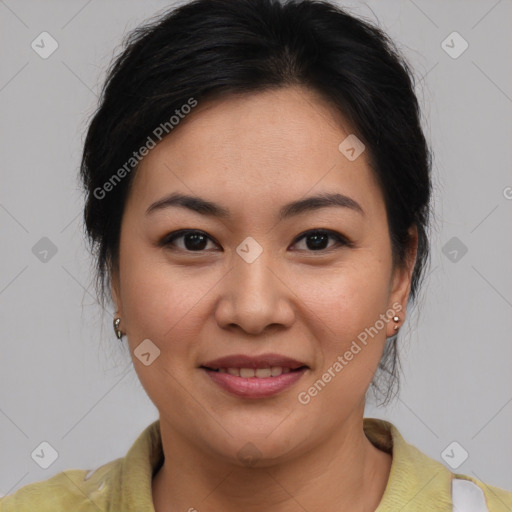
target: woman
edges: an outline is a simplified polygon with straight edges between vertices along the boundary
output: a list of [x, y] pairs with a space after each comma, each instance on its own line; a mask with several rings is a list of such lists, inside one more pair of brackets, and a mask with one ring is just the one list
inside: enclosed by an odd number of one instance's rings
[[138, 377], [161, 417], [144, 431], [126, 455], [95, 470], [67, 470], [43, 482], [28, 485], [0, 501], [0, 511], [207, 511], [256, 510], [451, 511], [471, 502], [472, 510], [512, 511], [512, 493], [451, 471], [406, 442], [391, 422], [363, 417], [366, 394], [389, 376], [386, 399], [393, 395], [397, 360], [396, 341], [409, 304], [416, 297], [427, 260], [431, 187], [429, 151], [422, 130], [410, 70], [381, 31], [326, 3], [307, 1], [280, 3], [274, 0], [196, 0], [135, 31], [110, 71], [99, 108], [89, 127], [80, 170], [86, 193], [84, 219], [97, 259], [98, 289], [104, 299], [110, 293], [117, 312], [112, 322], [117, 337], [128, 342]]

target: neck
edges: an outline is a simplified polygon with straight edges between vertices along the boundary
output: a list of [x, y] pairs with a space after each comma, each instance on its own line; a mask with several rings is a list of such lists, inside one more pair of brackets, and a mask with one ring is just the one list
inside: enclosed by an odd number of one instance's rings
[[391, 464], [391, 456], [375, 448], [364, 434], [361, 415], [360, 420], [341, 429], [321, 445], [304, 452], [294, 459], [275, 465], [268, 464], [264, 467], [244, 467], [229, 461], [222, 461], [191, 445], [174, 431], [169, 425], [161, 421], [161, 430], [165, 461], [153, 480], [153, 499], [156, 512], [168, 512], [176, 510], [210, 512], [221, 510], [229, 512], [242, 509], [246, 512], [269, 510], [276, 512], [294, 512], [298, 510], [353, 511], [374, 511], [380, 502], [388, 480]]

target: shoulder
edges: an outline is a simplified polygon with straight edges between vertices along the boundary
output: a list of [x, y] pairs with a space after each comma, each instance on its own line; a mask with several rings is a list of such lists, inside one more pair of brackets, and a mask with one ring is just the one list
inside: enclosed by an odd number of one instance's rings
[[430, 510], [434, 503], [436, 511], [445, 512], [460, 512], [468, 510], [476, 512], [512, 512], [512, 492], [486, 483], [468, 475], [456, 473], [439, 461], [429, 456], [405, 440], [395, 425], [388, 421], [374, 418], [364, 418], [364, 431], [373, 444], [382, 450], [392, 454], [393, 458], [388, 484], [377, 512], [384, 512], [401, 509], [406, 510]]
[[76, 469], [63, 471], [46, 480], [28, 484], [18, 490], [14, 493], [0, 498], [0, 512], [32, 512], [36, 510], [40, 512], [84, 512], [92, 511], [97, 512], [107, 510], [109, 498], [110, 481], [115, 480], [120, 469], [122, 459], [116, 459], [94, 470], [80, 470]]
[[0, 512], [107, 512], [108, 510], [142, 512], [142, 510], [151, 510], [152, 505], [151, 492], [152, 473], [163, 460], [159, 419], [146, 428], [138, 437], [125, 456], [111, 461], [94, 470], [69, 470], [63, 471], [46, 480], [29, 484], [10, 495], [0, 498]]
[[512, 511], [512, 492], [499, 487], [490, 485], [478, 479], [468, 475], [453, 473], [452, 487], [454, 504], [456, 508], [462, 510], [470, 504], [481, 505], [481, 510], [485, 510], [484, 506], [487, 506], [489, 512], [508, 512]]

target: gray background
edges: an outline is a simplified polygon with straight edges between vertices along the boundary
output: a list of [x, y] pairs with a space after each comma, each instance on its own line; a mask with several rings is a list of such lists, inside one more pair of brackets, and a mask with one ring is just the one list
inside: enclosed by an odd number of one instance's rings
[[[144, 427], [157, 418], [157, 411], [145, 394], [132, 367], [125, 345], [118, 342], [111, 329], [112, 310], [103, 314], [95, 301], [90, 260], [82, 232], [82, 200], [77, 178], [81, 147], [88, 117], [92, 114], [105, 70], [126, 32], [171, 4], [160, 1], [46, 1], [0, 0], [0, 49], [1, 167], [0, 212], [1, 241], [0, 288], [0, 494], [8, 494], [33, 481], [43, 480], [67, 468], [94, 468], [124, 454]], [[354, 13], [378, 22], [395, 40], [416, 69], [419, 96], [425, 113], [425, 129], [435, 151], [434, 175], [436, 220], [432, 234], [433, 258], [419, 306], [402, 330], [403, 392], [388, 409], [368, 407], [365, 416], [387, 418], [397, 426], [406, 440], [433, 458], [447, 464], [441, 453], [456, 440], [470, 455], [456, 470], [512, 491], [512, 258], [512, 154], [512, 61], [511, 0], [343, 2]], [[59, 458], [47, 469], [39, 468], [30, 455], [43, 440], [55, 447]], [[48, 31], [60, 46], [48, 59], [42, 59], [30, 46], [42, 31]], [[449, 56], [440, 44], [455, 30], [470, 44], [459, 58]], [[32, 249], [45, 236], [58, 248], [42, 262]], [[462, 243], [468, 250], [461, 258]]]

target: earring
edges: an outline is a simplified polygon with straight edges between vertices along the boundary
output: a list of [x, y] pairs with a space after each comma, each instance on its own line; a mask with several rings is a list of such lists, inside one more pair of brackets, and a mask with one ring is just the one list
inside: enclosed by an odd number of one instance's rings
[[115, 332], [117, 338], [120, 340], [122, 339], [123, 334], [119, 328], [120, 323], [121, 319], [119, 317], [115, 317], [113, 321], [114, 332]]
[[[400, 319], [398, 316], [394, 316], [393, 319], [394, 322], [397, 323], [401, 320]], [[397, 331], [399, 330], [399, 326], [398, 325], [394, 325], [394, 330]]]

